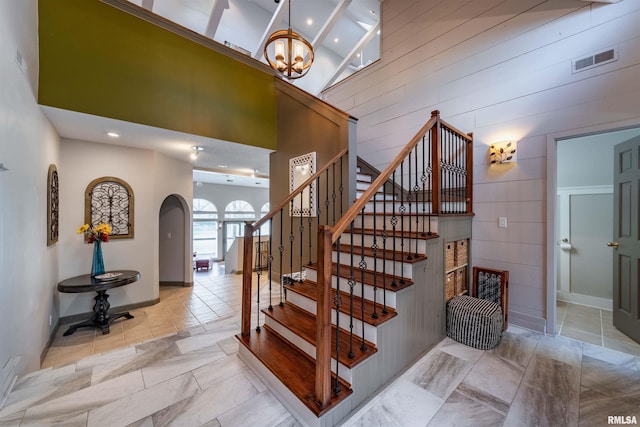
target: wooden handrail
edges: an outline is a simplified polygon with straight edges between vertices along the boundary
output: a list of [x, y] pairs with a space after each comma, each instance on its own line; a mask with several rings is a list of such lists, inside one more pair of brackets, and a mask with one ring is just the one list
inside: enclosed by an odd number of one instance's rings
[[295, 198], [319, 176], [338, 160], [348, 152], [348, 147], [346, 147], [330, 160], [319, 170], [313, 175], [301, 184], [298, 188], [282, 201], [279, 205], [253, 224], [253, 229], [256, 230], [275, 215]]
[[389, 178], [392, 174], [421, 140], [428, 130], [436, 124], [439, 119], [439, 112], [434, 111], [431, 118], [418, 132], [413, 138], [385, 169], [374, 181], [369, 187], [356, 201], [351, 207], [334, 226], [332, 232], [332, 243], [335, 243], [338, 239], [346, 230], [352, 222], [378, 190]]

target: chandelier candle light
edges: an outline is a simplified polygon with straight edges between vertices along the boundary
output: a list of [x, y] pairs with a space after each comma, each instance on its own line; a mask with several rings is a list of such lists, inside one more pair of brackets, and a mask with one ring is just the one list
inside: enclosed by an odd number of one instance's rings
[[101, 223], [94, 227], [87, 224], [85, 224], [78, 228], [77, 234], [84, 234], [87, 243], [94, 244], [91, 272], [91, 277], [93, 278], [104, 273], [105, 272], [101, 246], [102, 242], [108, 242], [109, 236], [111, 232], [111, 226], [105, 223]]
[[[293, 31], [291, 27], [291, 0], [287, 0], [289, 9], [289, 28], [286, 30], [279, 30], [270, 35], [265, 45], [264, 54], [270, 66], [280, 75], [290, 80], [297, 79], [304, 76], [309, 70], [314, 58], [314, 53], [311, 44], [299, 34]], [[277, 4], [280, 0], [275, 0]]]

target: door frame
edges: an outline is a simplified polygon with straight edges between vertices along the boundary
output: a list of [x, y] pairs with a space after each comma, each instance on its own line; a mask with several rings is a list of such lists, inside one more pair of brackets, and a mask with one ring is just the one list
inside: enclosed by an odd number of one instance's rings
[[561, 131], [546, 135], [546, 165], [547, 169], [546, 174], [546, 260], [545, 271], [546, 283], [546, 321], [545, 334], [556, 335], [556, 302], [557, 276], [557, 259], [559, 247], [556, 243], [558, 239], [556, 223], [557, 208], [556, 203], [557, 177], [557, 140], [568, 139], [640, 127], [640, 118], [615, 122]]

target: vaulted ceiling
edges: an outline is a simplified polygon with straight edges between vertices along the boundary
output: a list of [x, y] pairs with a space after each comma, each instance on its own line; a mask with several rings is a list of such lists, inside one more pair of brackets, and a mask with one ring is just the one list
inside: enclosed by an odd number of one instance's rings
[[146, 9], [192, 31], [234, 48], [257, 60], [266, 62], [263, 56], [264, 45], [271, 32], [289, 27], [289, 10], [291, 27], [312, 43], [315, 53], [315, 61], [305, 78], [292, 82], [304, 90], [317, 95], [324, 89], [378, 59], [380, 47], [379, 20], [380, 8], [379, 0], [278, 0], [178, 0], [128, 0], [129, 2]]

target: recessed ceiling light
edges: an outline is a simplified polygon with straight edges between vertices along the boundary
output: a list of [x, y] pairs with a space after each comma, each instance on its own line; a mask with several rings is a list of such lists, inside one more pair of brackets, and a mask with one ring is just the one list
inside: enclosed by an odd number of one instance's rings
[[313, 19], [309, 18], [308, 18], [306, 22], [308, 26], [311, 26], [313, 23]]
[[370, 9], [370, 13], [374, 15], [376, 15], [376, 12], [372, 9]]
[[338, 43], [339, 42], [339, 38], [337, 37], [334, 38], [334, 43]]
[[218, 165], [219, 168], [224, 169], [228, 168], [228, 166], [226, 165]]
[[255, 182], [256, 185], [261, 185], [261, 182]]
[[192, 146], [191, 149], [192, 151], [190, 157], [192, 160], [196, 160], [197, 159], [200, 152], [203, 151], [203, 147], [199, 146]]
[[109, 131], [111, 132], [107, 132], [108, 137], [117, 138], [121, 135], [115, 132]]

